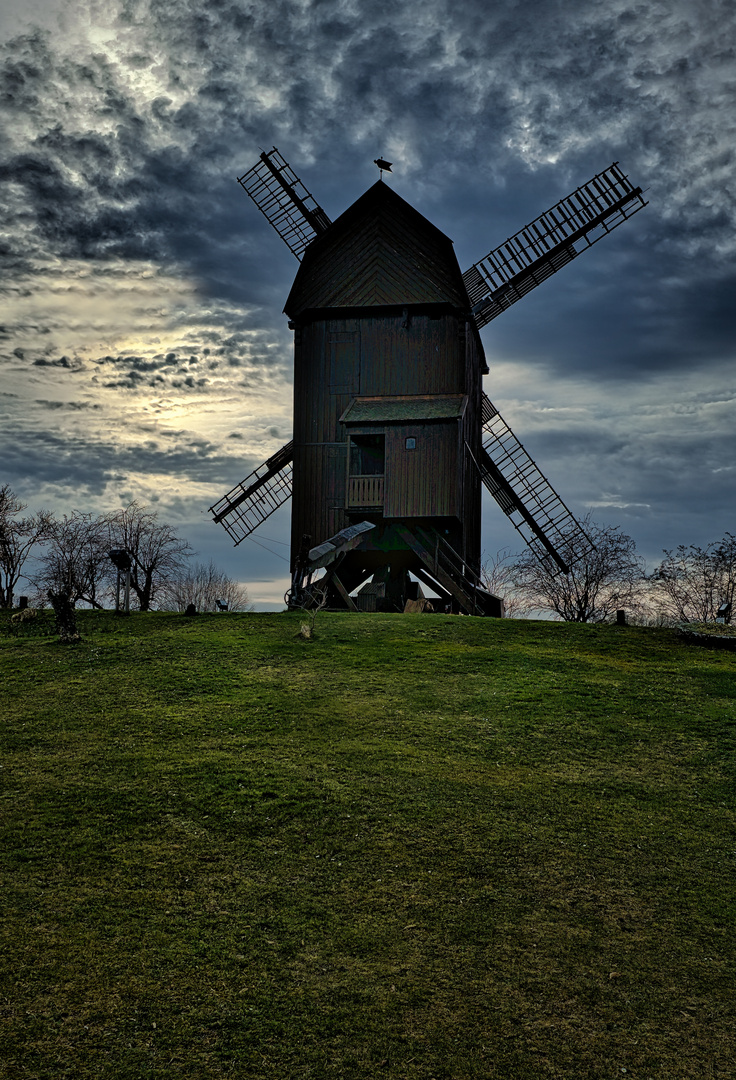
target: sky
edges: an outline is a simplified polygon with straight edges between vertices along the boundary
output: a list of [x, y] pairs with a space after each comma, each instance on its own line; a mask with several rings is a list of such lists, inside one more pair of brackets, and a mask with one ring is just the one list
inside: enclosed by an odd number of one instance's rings
[[[379, 155], [395, 163], [385, 181], [453, 240], [462, 270], [614, 160], [645, 193], [649, 206], [481, 331], [489, 365], [483, 388], [572, 511], [626, 531], [652, 569], [666, 547], [713, 542], [736, 529], [736, 227], [736, 0], [196, 0], [5, 0], [0, 19], [0, 476], [32, 510], [107, 512], [137, 499], [171, 522], [199, 553], [247, 585], [257, 608], [280, 608], [288, 580], [289, 503], [237, 548], [208, 515], [208, 507], [291, 437], [293, 343], [282, 308], [299, 264], [235, 181], [274, 144], [333, 220], [376, 181]], [[487, 555], [522, 543], [490, 496], [484, 506], [483, 546]]]

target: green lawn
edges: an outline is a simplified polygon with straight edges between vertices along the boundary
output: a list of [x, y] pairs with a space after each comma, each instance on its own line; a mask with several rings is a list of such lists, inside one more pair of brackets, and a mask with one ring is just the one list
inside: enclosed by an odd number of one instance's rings
[[51, 633], [51, 615], [12, 634], [7, 616], [0, 619], [1, 820], [0, 1076], [46, 1080], [201, 1078], [512, 1080], [724, 1080], [736, 1074], [735, 875], [736, 654], [700, 648], [665, 630], [439, 616], [319, 614], [313, 641], [300, 640], [298, 615], [134, 615], [80, 614], [81, 644], [62, 647]]

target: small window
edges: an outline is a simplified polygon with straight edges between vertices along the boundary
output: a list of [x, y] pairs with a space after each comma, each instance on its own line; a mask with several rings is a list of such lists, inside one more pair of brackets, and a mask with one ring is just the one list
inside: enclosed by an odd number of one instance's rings
[[416, 447], [416, 438], [412, 437], [407, 437], [405, 441], [405, 448], [408, 450], [414, 450]]

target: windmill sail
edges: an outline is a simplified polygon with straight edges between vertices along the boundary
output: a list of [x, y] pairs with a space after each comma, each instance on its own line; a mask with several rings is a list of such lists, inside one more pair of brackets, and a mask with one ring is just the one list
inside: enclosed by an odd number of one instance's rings
[[283, 447], [210, 508], [215, 523], [221, 523], [237, 545], [248, 536], [276, 510], [288, 500], [292, 492], [293, 440]]
[[331, 225], [331, 220], [308, 191], [275, 147], [269, 152], [262, 152], [257, 164], [242, 176], [238, 178], [238, 182], [259, 208], [293, 253], [300, 261], [307, 246]]
[[483, 483], [533, 551], [543, 562], [551, 559], [564, 574], [572, 565], [586, 554], [594, 545], [510, 429], [488, 397], [483, 394], [483, 444], [479, 464]]
[[465, 272], [463, 276], [477, 325], [484, 326], [542, 282], [646, 205], [641, 187], [634, 187], [618, 167], [618, 163], [613, 163], [495, 249]]

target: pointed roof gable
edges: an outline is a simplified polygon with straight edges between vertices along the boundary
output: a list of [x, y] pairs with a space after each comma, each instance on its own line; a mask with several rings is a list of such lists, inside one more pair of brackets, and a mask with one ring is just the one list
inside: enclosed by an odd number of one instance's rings
[[470, 306], [451, 240], [382, 181], [378, 181], [307, 248], [284, 309], [290, 319], [307, 310], [330, 308], [445, 303], [466, 311]]

